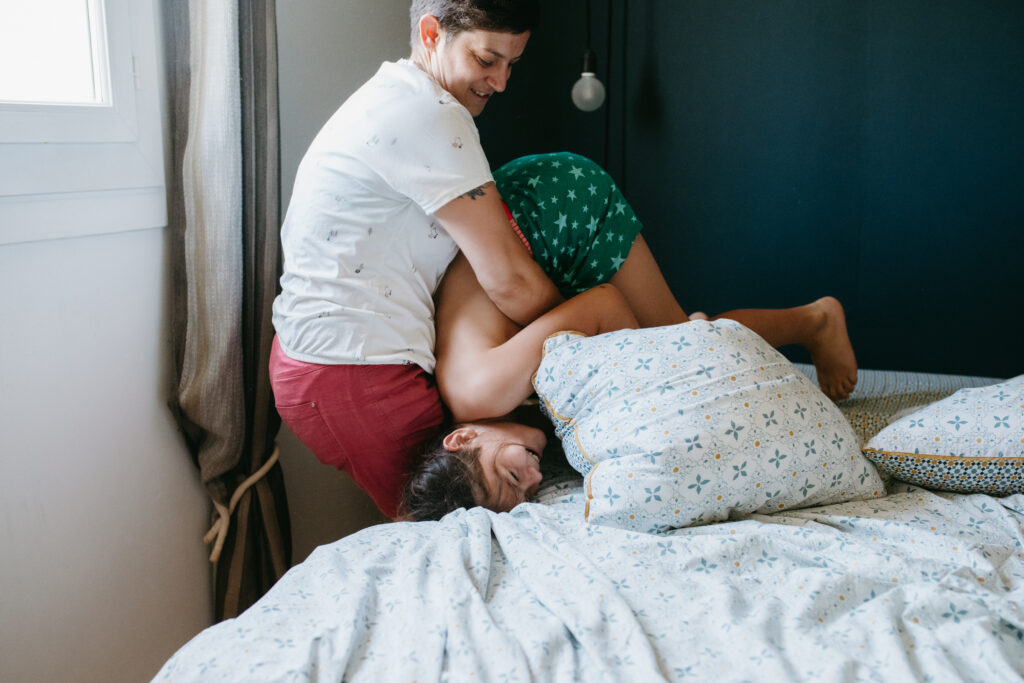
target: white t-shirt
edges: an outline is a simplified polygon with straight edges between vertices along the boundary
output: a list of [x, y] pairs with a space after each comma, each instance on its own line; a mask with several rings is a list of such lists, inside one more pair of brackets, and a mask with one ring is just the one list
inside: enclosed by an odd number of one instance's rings
[[325, 364], [381, 364], [416, 363], [429, 372], [434, 372], [434, 292], [458, 247], [432, 215], [440, 206], [493, 179], [471, 115], [458, 101], [409, 60], [383, 63], [378, 72], [340, 107], [316, 137], [299, 166], [291, 201], [282, 228], [284, 263], [281, 294], [275, 299], [273, 322], [285, 354], [297, 360]]

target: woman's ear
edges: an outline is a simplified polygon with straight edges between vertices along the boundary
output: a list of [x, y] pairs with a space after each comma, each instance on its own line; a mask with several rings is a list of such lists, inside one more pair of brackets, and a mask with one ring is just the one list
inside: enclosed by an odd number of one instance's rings
[[454, 430], [445, 437], [443, 441], [443, 447], [448, 451], [456, 451], [460, 450], [470, 443], [477, 436], [477, 432], [472, 427], [466, 426]]
[[439, 21], [436, 16], [428, 14], [421, 17], [419, 24], [419, 33], [421, 45], [430, 50], [436, 48], [441, 39], [441, 29]]

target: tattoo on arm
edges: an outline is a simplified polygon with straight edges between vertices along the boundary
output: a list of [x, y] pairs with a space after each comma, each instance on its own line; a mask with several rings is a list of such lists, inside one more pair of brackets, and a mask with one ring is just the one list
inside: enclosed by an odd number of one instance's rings
[[463, 196], [471, 199], [475, 201], [477, 198], [485, 196], [485, 188], [486, 188], [495, 184], [492, 180], [484, 184], [465, 193]]

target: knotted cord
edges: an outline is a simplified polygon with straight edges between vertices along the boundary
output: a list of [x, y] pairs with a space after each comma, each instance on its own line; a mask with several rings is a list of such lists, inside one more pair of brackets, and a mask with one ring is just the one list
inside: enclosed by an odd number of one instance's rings
[[263, 466], [239, 485], [231, 496], [227, 507], [213, 500], [213, 504], [218, 515], [211, 528], [204, 537], [204, 543], [208, 544], [216, 539], [210, 557], [210, 563], [216, 563], [219, 559], [229, 529], [231, 517], [239, 501], [248, 489], [265, 476], [276, 463], [279, 457], [279, 447], [275, 445], [275, 449]]

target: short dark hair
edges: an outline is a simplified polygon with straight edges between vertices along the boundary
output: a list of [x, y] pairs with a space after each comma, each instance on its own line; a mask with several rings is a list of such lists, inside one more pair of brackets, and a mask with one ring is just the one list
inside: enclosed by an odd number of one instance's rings
[[481, 472], [479, 461], [479, 449], [471, 446], [454, 451], [447, 450], [443, 445], [444, 438], [453, 430], [449, 428], [441, 431], [426, 444], [420, 457], [407, 479], [403, 494], [402, 507], [403, 518], [412, 521], [438, 520], [450, 512], [461, 507], [470, 508], [477, 505], [474, 493], [480, 486]]
[[540, 13], [539, 0], [413, 0], [410, 9], [411, 31], [411, 44], [414, 50], [419, 40], [419, 19], [425, 15], [432, 15], [436, 17], [449, 40], [462, 31], [471, 30], [483, 30], [495, 32], [518, 34], [534, 30], [539, 23]]

